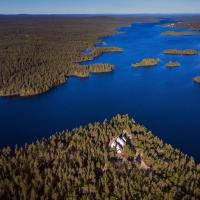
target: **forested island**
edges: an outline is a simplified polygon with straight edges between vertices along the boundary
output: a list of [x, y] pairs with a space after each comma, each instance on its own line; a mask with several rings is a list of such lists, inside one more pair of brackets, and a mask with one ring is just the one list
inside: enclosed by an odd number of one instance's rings
[[160, 59], [146, 58], [144, 59], [140, 62], [135, 64], [132, 64], [132, 67], [136, 68], [139, 67], [150, 67], [158, 65], [160, 63]]
[[114, 69], [114, 65], [108, 64], [94, 64], [90, 65], [82, 66], [77, 65], [71, 66], [67, 69], [67, 76], [70, 77], [87, 78], [89, 77], [89, 74], [93, 74], [108, 73], [113, 71]]
[[96, 123], [86, 126], [63, 132], [53, 135], [48, 139], [44, 139], [23, 147], [16, 147], [13, 150], [9, 147], [0, 150], [0, 199], [100, 199], [146, 199], [150, 200], [161, 199], [200, 199], [200, 165], [197, 165], [193, 159], [175, 149], [170, 145], [164, 143], [145, 128], [137, 123], [126, 115], [118, 115], [109, 121], [106, 120], [102, 123]]
[[167, 67], [169, 68], [180, 67], [181, 65], [178, 61], [174, 62], [171, 61], [167, 63], [166, 66]]
[[169, 49], [171, 50], [166, 50], [165, 49], [164, 54], [169, 55], [179, 55], [188, 56], [197, 55], [200, 53], [198, 51], [194, 50], [189, 50], [191, 49], [185, 50], [181, 50], [173, 49]]
[[185, 32], [171, 31], [165, 31], [167, 32], [163, 32], [162, 35], [169, 36], [191, 36], [197, 34], [195, 32], [191, 32], [187, 31], [189, 32]]
[[[100, 48], [96, 48], [95, 44], [100, 41], [100, 38], [115, 34], [117, 27], [126, 26], [134, 22], [134, 19], [130, 17], [125, 17], [121, 18], [108, 16], [85, 17], [61, 16], [27, 16], [26, 17], [20, 16], [0, 17], [0, 45], [1, 49], [0, 54], [0, 96], [30, 96], [43, 93], [56, 86], [65, 83], [69, 77], [73, 76], [78, 77], [88, 77], [88, 69], [83, 69], [80, 64], [81, 62], [91, 60], [107, 52], [121, 52], [124, 50], [116, 47]], [[92, 73], [112, 71], [109, 67], [105, 65], [89, 69]], [[86, 49], [91, 49], [93, 50], [91, 54], [84, 54], [82, 51]]]
[[108, 73], [113, 71], [114, 69], [114, 65], [108, 64], [92, 64], [94, 65], [89, 65], [88, 67], [89, 73], [93, 74]]

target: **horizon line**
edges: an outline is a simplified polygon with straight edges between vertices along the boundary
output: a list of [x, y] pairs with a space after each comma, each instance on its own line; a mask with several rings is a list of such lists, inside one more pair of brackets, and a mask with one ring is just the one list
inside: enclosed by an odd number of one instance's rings
[[157, 15], [155, 14], [160, 15], [168, 15], [175, 14], [173, 15], [185, 14], [192, 15], [190, 14], [200, 15], [200, 13], [192, 12], [188, 13], [186, 12], [174, 13], [176, 12], [170, 13], [155, 13], [157, 12], [153, 13], [149, 12], [150, 13], [0, 13], [0, 15]]

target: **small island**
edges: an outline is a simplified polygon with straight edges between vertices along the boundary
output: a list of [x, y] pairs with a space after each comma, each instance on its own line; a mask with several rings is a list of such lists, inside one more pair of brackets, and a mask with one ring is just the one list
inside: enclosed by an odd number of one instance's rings
[[160, 59], [146, 58], [147, 59], [143, 59], [141, 62], [134, 64], [132, 64], [132, 67], [136, 68], [139, 67], [150, 67], [158, 65], [160, 63]]
[[200, 84], [200, 76], [198, 76], [194, 78], [193, 81], [198, 84]]
[[92, 64], [94, 65], [90, 65], [88, 66], [89, 70], [89, 73], [97, 74], [102, 73], [108, 73], [113, 71], [114, 69], [114, 65], [108, 64]]
[[200, 53], [198, 51], [189, 49], [188, 50], [184, 50], [170, 49], [171, 50], [166, 50], [165, 49], [164, 54], [169, 55], [183, 55], [186, 56], [197, 55]]
[[167, 63], [166, 66], [166, 67], [170, 68], [179, 67], [182, 65], [180, 63], [176, 61], [177, 62], [173, 62], [171, 61]]
[[165, 31], [167, 32], [163, 32], [162, 35], [169, 36], [191, 36], [196, 34], [194, 32], [190, 32], [189, 31], [187, 32], [170, 31]]
[[90, 64], [92, 65], [79, 66], [81, 65], [76, 65], [69, 67], [66, 73], [68, 78], [71, 77], [84, 78], [88, 78], [90, 73], [93, 74], [108, 73], [113, 71], [114, 69], [114, 65], [108, 64]]

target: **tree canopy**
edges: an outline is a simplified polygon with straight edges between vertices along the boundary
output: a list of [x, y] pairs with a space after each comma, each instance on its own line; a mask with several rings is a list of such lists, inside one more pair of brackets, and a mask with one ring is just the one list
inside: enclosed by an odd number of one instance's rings
[[[44, 139], [23, 147], [16, 147], [13, 151], [9, 146], [0, 151], [0, 199], [149, 199], [200, 199], [200, 166], [195, 163], [193, 159], [182, 153], [180, 151], [165, 143], [142, 126], [138, 124], [126, 115], [117, 115], [109, 121], [106, 120], [102, 123], [96, 123], [74, 129], [53, 135], [48, 139]], [[149, 173], [138, 167], [136, 163], [131, 161], [131, 157], [134, 157], [134, 153], [128, 152], [129, 161], [124, 161], [119, 158], [115, 149], [110, 148], [109, 144], [112, 139], [119, 136], [125, 129], [131, 136], [131, 142], [135, 149], [142, 154], [146, 164], [150, 165], [152, 169]]]

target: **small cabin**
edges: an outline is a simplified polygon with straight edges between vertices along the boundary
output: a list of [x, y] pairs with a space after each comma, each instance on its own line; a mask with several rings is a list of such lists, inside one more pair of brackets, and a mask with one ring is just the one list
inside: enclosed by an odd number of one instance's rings
[[117, 152], [117, 153], [121, 154], [124, 146], [125, 146], [125, 145], [130, 143], [130, 139], [128, 138], [126, 134], [125, 135], [123, 130], [123, 134], [122, 134], [118, 137], [113, 139], [113, 140], [110, 141], [109, 145], [111, 148], [115, 148]]

